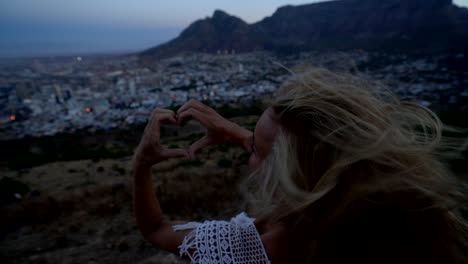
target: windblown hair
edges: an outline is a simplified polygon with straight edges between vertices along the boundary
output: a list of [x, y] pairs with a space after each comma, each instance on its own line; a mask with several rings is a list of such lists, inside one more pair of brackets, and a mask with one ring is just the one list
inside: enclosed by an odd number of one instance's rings
[[308, 244], [303, 257], [304, 263], [369, 263], [466, 263], [468, 251], [467, 240], [467, 223], [461, 216], [465, 198], [460, 188], [461, 184], [444, 165], [445, 158], [460, 146], [442, 136], [443, 124], [431, 110], [414, 103], [401, 101], [379, 83], [350, 74], [337, 74], [324, 69], [312, 69], [295, 75], [283, 85], [272, 104], [280, 129], [269, 155], [258, 169], [250, 175], [247, 183], [249, 199], [257, 217], [285, 223], [289, 230]]

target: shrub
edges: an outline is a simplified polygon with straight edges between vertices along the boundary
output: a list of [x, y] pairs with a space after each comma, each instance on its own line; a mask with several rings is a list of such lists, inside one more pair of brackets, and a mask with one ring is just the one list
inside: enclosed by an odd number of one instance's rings
[[231, 168], [232, 166], [232, 161], [227, 159], [223, 159], [225, 158], [221, 159], [217, 162], [218, 167], [225, 168]]
[[17, 194], [24, 195], [30, 191], [30, 187], [26, 184], [18, 180], [8, 177], [3, 177], [0, 181], [0, 205], [8, 204], [13, 202], [18, 199], [14, 196]]
[[124, 175], [126, 172], [125, 168], [120, 167], [118, 164], [113, 164], [111, 168], [112, 168], [112, 170], [116, 172], [120, 175]]
[[175, 149], [180, 148], [178, 144], [170, 144], [168, 147], [171, 149]]
[[178, 163], [177, 166], [186, 167], [199, 167], [204, 165], [205, 163], [205, 162], [197, 158], [195, 159], [190, 159], [184, 160]]

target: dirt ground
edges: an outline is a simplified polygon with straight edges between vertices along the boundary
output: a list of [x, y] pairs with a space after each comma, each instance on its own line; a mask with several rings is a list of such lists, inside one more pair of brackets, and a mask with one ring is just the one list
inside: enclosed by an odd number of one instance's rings
[[[188, 263], [177, 256], [154, 248], [144, 241], [137, 228], [132, 209], [132, 181], [131, 156], [116, 160], [86, 160], [51, 163], [32, 168], [13, 171], [5, 169], [0, 170], [1, 175], [19, 180], [31, 187], [31, 192], [17, 202], [0, 207], [0, 263]], [[154, 186], [164, 212], [171, 219], [188, 220], [229, 219], [241, 210], [243, 205], [238, 187], [247, 171], [245, 164], [248, 155], [238, 147], [214, 146], [206, 149], [194, 160], [172, 160], [156, 165], [153, 170]], [[174, 142], [180, 146], [188, 146], [189, 141]]]

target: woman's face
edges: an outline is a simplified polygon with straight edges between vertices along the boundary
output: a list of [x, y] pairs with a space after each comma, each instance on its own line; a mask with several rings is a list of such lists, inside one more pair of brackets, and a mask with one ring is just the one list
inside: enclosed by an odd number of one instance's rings
[[275, 120], [275, 113], [271, 107], [264, 111], [264, 112], [258, 121], [255, 130], [251, 139], [251, 148], [250, 152], [251, 154], [248, 163], [250, 169], [254, 170], [259, 167], [262, 162], [267, 156], [270, 152], [279, 127], [278, 121]]

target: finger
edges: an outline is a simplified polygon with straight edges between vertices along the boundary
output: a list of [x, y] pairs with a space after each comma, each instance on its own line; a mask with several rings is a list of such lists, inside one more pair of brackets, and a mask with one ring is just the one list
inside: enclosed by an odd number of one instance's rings
[[171, 113], [174, 117], [175, 119], [175, 114], [173, 111], [165, 109], [157, 108], [152, 111], [148, 121], [147, 128], [151, 128], [158, 124], [161, 117], [162, 116], [167, 115], [171, 115]]
[[194, 155], [203, 148], [209, 146], [212, 142], [208, 137], [204, 136], [204, 137], [198, 140], [192, 144], [189, 148], [189, 153], [190, 157], [196, 156]]
[[151, 119], [154, 124], [158, 124], [164, 122], [170, 122], [177, 123], [177, 120], [174, 112], [170, 111], [170, 112], [163, 111], [161, 112], [155, 112], [152, 117], [152, 119]]
[[169, 114], [165, 114], [160, 116], [159, 121], [160, 123], [165, 122], [167, 122], [177, 124], [177, 120], [175, 114], [173, 113]]
[[171, 122], [176, 123], [177, 121], [175, 118], [175, 114], [173, 113], [155, 113], [154, 115], [149, 121], [144, 133], [148, 133], [154, 136], [158, 139], [160, 134], [161, 123], [164, 122]]
[[189, 157], [189, 154], [187, 150], [179, 149], [165, 149], [163, 153], [164, 157], [166, 158], [170, 158], [185, 157], [185, 158]]
[[160, 115], [165, 114], [172, 114], [176, 115], [175, 114], [172, 110], [167, 109], [155, 108], [151, 113], [151, 114], [150, 118], [152, 119]]
[[153, 112], [164, 112], [173, 113], [175, 112], [169, 109], [161, 108], [158, 107], [158, 108], [153, 109]]
[[181, 107], [178, 109], [177, 114], [178, 114], [190, 108], [194, 108], [202, 112], [204, 112], [210, 109], [212, 109], [211, 108], [196, 100], [192, 99], [191, 99]]
[[198, 108], [198, 101], [193, 99], [191, 99], [187, 102], [177, 110], [177, 113], [180, 113], [188, 109], [189, 108]]
[[186, 120], [190, 118], [192, 118], [198, 121], [206, 127], [207, 126], [210, 124], [209, 119], [206, 114], [198, 110], [193, 108], [190, 108], [180, 113], [177, 117], [177, 122], [179, 125]]

